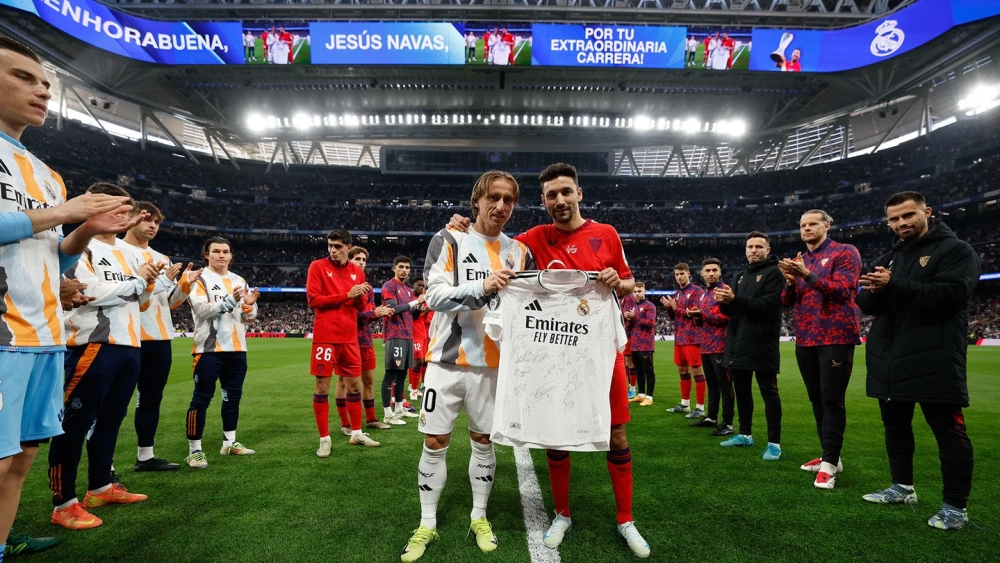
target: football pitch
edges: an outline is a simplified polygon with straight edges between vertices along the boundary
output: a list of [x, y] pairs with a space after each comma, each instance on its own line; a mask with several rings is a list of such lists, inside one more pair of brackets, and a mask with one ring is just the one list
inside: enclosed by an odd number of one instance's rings
[[[1000, 527], [1000, 444], [1000, 348], [969, 348], [969, 383], [972, 406], [965, 415], [976, 452], [976, 471], [969, 511], [972, 524], [957, 533], [930, 529], [925, 522], [941, 505], [941, 479], [934, 438], [918, 413], [915, 418], [915, 482], [920, 501], [915, 507], [871, 505], [860, 496], [890, 484], [877, 403], [864, 395], [864, 348], [859, 348], [848, 396], [848, 421], [843, 470], [833, 491], [818, 491], [798, 465], [820, 455], [811, 409], [795, 366], [793, 345], [783, 344], [780, 384], [784, 414], [782, 446], [789, 457], [776, 463], [759, 458], [766, 444], [762, 402], [757, 396], [754, 433], [759, 446], [744, 450], [722, 449], [706, 429], [689, 427], [687, 418], [664, 411], [677, 402], [679, 392], [670, 343], [661, 342], [656, 350], [656, 405], [633, 409], [628, 431], [634, 460], [636, 525], [652, 547], [651, 561], [996, 561]], [[328, 561], [395, 562], [421, 514], [415, 474], [422, 443], [415, 422], [371, 435], [383, 443], [380, 448], [350, 447], [345, 437], [335, 433], [332, 457], [316, 458], [317, 438], [311, 402], [314, 381], [308, 374], [309, 340], [251, 340], [250, 367], [243, 397], [238, 439], [258, 453], [248, 457], [221, 457], [220, 394], [213, 401], [204, 438], [208, 469], [136, 474], [133, 470], [136, 444], [131, 407], [122, 429], [115, 458], [119, 478], [130, 490], [150, 495], [144, 503], [93, 509], [105, 524], [95, 530], [72, 532], [51, 525], [45, 444], [26, 482], [14, 532], [58, 536], [60, 546], [24, 559], [31, 562]], [[441, 539], [430, 546], [422, 561], [531, 562], [513, 449], [498, 446], [496, 479], [488, 512], [500, 545], [493, 554], [482, 554], [467, 534], [471, 497], [467, 471], [470, 449], [463, 416], [448, 453], [449, 477], [437, 517]], [[607, 562], [635, 560], [615, 530], [615, 508], [603, 453], [573, 454], [571, 500], [573, 527], [558, 552], [564, 562]], [[156, 448], [157, 455], [180, 463], [186, 455], [185, 414], [192, 391], [190, 339], [174, 342], [174, 363], [165, 395]], [[553, 511], [544, 452], [533, 451], [532, 458], [549, 518]], [[81, 499], [86, 487], [86, 453], [77, 486]], [[381, 381], [381, 341], [376, 341], [380, 368], [375, 381]], [[331, 406], [331, 430], [340, 426]]]

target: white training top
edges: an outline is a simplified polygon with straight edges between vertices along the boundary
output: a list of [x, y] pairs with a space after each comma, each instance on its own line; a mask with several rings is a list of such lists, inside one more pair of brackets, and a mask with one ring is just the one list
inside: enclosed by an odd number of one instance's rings
[[68, 337], [67, 346], [78, 346], [91, 343], [100, 343], [136, 347], [140, 347], [140, 306], [147, 302], [156, 284], [147, 284], [144, 279], [138, 277], [139, 257], [116, 241], [114, 246], [92, 239], [80, 261], [66, 273], [68, 278], [74, 278], [88, 286], [82, 293], [95, 300], [71, 311], [65, 321]]
[[244, 278], [230, 271], [224, 276], [220, 276], [206, 267], [202, 271], [200, 278], [194, 283], [189, 299], [195, 325], [193, 354], [217, 352], [246, 352], [246, 324], [256, 318], [257, 310], [256, 303], [251, 306], [236, 301], [231, 297], [236, 287], [248, 288]]
[[[0, 309], [0, 351], [32, 351], [41, 348], [62, 349], [65, 343], [63, 328], [63, 313], [59, 298], [60, 269], [59, 248], [62, 228], [58, 226], [49, 230], [31, 234], [19, 240], [0, 245]], [[57, 206], [65, 201], [66, 189], [60, 176], [25, 149], [0, 134], [0, 213], [11, 213]]]
[[[156, 281], [155, 288], [147, 303], [140, 306], [141, 333], [140, 337], [142, 341], [161, 341], [172, 340], [173, 334], [173, 323], [171, 315], [171, 310], [176, 308], [188, 298], [191, 289], [190, 285], [171, 281], [162, 272]], [[136, 247], [127, 243], [123, 240], [119, 240], [118, 245], [132, 252], [141, 264], [149, 261], [165, 264], [165, 269], [170, 267], [171, 263], [169, 257], [149, 247], [145, 248]]]
[[609, 397], [616, 355], [625, 348], [627, 339], [617, 298], [611, 289], [596, 283], [597, 274], [574, 270], [547, 270], [521, 273], [488, 303], [484, 321], [487, 335], [502, 344], [491, 441], [505, 445], [576, 451], [608, 451], [610, 446], [611, 411]]
[[507, 268], [515, 271], [526, 270], [531, 261], [529, 251], [525, 245], [505, 235], [488, 237], [472, 229], [467, 233], [445, 230], [438, 232], [430, 243], [425, 262], [424, 278], [427, 283], [426, 303], [435, 313], [429, 332], [430, 341], [424, 361], [454, 365], [497, 368], [499, 364], [499, 349], [496, 343], [487, 337], [483, 323], [484, 308], [489, 299], [483, 288], [483, 282], [493, 271]]

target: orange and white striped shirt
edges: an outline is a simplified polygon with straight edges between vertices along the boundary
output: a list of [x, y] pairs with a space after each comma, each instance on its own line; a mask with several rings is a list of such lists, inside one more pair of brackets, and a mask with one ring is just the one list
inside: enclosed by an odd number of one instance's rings
[[[192, 288], [189, 284], [173, 282], [168, 279], [161, 273], [156, 282], [155, 288], [147, 303], [140, 307], [141, 341], [162, 341], [173, 340], [173, 323], [170, 311], [181, 305], [188, 297]], [[171, 265], [169, 257], [149, 247], [141, 248], [119, 240], [118, 244], [135, 254], [140, 263], [152, 262], [165, 264], [165, 269]]]
[[92, 239], [87, 249], [77, 264], [68, 270], [66, 275], [88, 285], [83, 294], [97, 299], [73, 310], [67, 317], [65, 325], [68, 333], [67, 346], [78, 346], [90, 343], [102, 343], [135, 347], [140, 347], [140, 306], [147, 302], [154, 288], [154, 284], [147, 284], [144, 279], [137, 277], [140, 264], [137, 256], [119, 244], [111, 245]]
[[[64, 346], [63, 313], [59, 298], [60, 267], [59, 262], [59, 243], [62, 233], [60, 226], [0, 246], [0, 351], [35, 351], [46, 348], [60, 349]], [[5, 135], [0, 135], [0, 213], [14, 213], [57, 206], [65, 201], [66, 189], [60, 176], [16, 142]]]
[[193, 285], [189, 300], [195, 325], [193, 354], [217, 352], [246, 352], [246, 324], [254, 320], [257, 314], [257, 304], [247, 305], [232, 298], [233, 291], [239, 287], [247, 288], [247, 283], [242, 277], [232, 272], [220, 276], [206, 267], [202, 271], [201, 276]]

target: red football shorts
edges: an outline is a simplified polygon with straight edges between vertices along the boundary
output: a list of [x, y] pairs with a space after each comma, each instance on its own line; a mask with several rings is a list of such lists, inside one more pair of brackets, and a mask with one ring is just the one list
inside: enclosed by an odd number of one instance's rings
[[629, 383], [624, 361], [624, 356], [620, 353], [616, 355], [610, 392], [611, 420], [612, 425], [624, 424], [630, 421], [628, 393]]
[[415, 360], [423, 360], [425, 356], [426, 349], [430, 341], [421, 341], [413, 340], [413, 351]]
[[623, 352], [621, 353], [625, 356], [630, 356], [632, 352], [631, 347], [631, 339], [628, 339], [627, 342], [626, 346]]
[[376, 354], [373, 347], [360, 348], [361, 360], [361, 367], [362, 371], [374, 370], [377, 366]]
[[333, 344], [313, 343], [310, 370], [311, 375], [318, 377], [330, 377], [334, 375], [342, 377], [360, 377], [362, 368], [360, 350], [358, 343], [346, 344]]
[[678, 345], [674, 344], [674, 362], [677, 367], [698, 367], [702, 366], [702, 359], [699, 345]]

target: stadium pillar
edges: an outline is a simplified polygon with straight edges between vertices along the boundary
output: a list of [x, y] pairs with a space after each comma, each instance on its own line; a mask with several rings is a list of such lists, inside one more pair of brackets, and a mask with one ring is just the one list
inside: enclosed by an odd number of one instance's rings
[[892, 134], [905, 119], [913, 108], [917, 105], [917, 100], [913, 100], [910, 104], [906, 111], [902, 112], [900, 116], [872, 150], [873, 155]]
[[213, 132], [205, 130], [206, 136], [213, 138], [218, 145], [219, 149], [224, 153], [231, 163], [235, 170], [240, 171], [240, 168], [236, 160], [231, 155], [228, 151], [220, 138]]
[[145, 114], [168, 138], [177, 148], [184, 152], [185, 155], [196, 164], [200, 164], [200, 162], [173, 134], [158, 118], [153, 112], [146, 111]]
[[662, 177], [665, 177], [672, 161], [676, 155], [676, 148], [672, 146], [671, 152], [661, 171], [659, 175]]
[[687, 177], [691, 177], [692, 174], [687, 161], [684, 156], [683, 149], [683, 145], [675, 145], [674, 150], [677, 154], [681, 164], [685, 171]]
[[794, 169], [797, 170], [806, 164], [819, 150], [829, 139], [835, 131], [840, 127], [835, 123], [829, 126], [825, 134], [806, 154], [795, 166]]
[[66, 83], [60, 80], [60, 93], [59, 110], [57, 116], [57, 131], [63, 131], [63, 121], [65, 117], [67, 103], [66, 100]]

